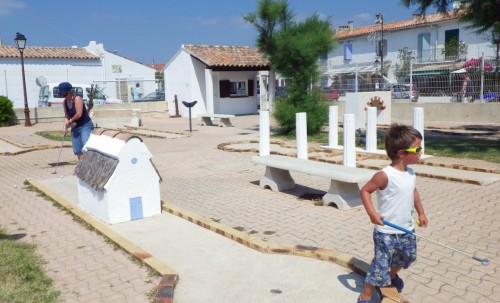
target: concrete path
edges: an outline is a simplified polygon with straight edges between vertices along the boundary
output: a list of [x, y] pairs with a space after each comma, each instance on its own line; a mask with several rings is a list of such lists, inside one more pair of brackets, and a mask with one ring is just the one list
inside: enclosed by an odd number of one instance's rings
[[[119, 236], [128, 240], [173, 269], [179, 274], [179, 281], [174, 293], [175, 302], [183, 303], [200, 302], [219, 302], [223, 303], [242, 302], [355, 302], [363, 284], [363, 277], [337, 264], [314, 259], [297, 256], [261, 253], [190, 222], [163, 211], [159, 216], [107, 226]], [[29, 180], [34, 184], [41, 184], [40, 189], [63, 204], [68, 202], [77, 207], [78, 203], [76, 176], [65, 176], [67, 177], [39, 180]], [[94, 226], [98, 231], [100, 226]], [[120, 245], [120, 239], [116, 243]]]

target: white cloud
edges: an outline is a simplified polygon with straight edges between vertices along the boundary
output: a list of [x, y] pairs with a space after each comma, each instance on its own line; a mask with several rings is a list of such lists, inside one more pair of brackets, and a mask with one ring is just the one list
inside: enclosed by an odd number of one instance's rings
[[17, 0], [0, 0], [0, 16], [6, 16], [11, 14], [15, 11], [27, 7], [27, 6], [23, 1]]

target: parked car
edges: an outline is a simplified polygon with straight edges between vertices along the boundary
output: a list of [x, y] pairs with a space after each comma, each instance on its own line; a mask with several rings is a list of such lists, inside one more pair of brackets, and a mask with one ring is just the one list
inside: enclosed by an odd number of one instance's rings
[[137, 102], [156, 101], [165, 101], [165, 94], [164, 90], [158, 90], [153, 92], [152, 92], [143, 97], [139, 100], [135, 100], [132, 102]]
[[398, 83], [389, 83], [385, 88], [386, 90], [390, 90], [391, 92], [391, 98], [394, 99], [409, 99], [413, 102], [417, 102], [419, 97], [419, 93], [415, 90], [415, 86], [413, 84], [410, 89], [410, 84]]
[[323, 87], [322, 90], [322, 94], [325, 98], [329, 100], [333, 100], [338, 101], [339, 97], [339, 93], [337, 89], [330, 87]]

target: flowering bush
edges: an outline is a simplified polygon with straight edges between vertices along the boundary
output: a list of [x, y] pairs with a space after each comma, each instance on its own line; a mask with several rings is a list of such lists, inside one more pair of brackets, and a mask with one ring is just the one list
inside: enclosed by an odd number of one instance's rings
[[[472, 58], [467, 61], [463, 64], [463, 66], [466, 70], [468, 73], [479, 74], [481, 69], [481, 67], [482, 57], [478, 58], [479, 59]], [[492, 64], [486, 63], [484, 65], [484, 71], [489, 71], [493, 70]]]

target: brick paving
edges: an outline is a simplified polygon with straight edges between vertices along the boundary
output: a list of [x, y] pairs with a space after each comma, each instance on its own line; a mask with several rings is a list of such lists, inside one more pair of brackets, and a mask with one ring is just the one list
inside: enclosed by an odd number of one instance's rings
[[[314, 202], [299, 198], [305, 194], [321, 194], [329, 186], [329, 180], [298, 174], [293, 176], [299, 186], [295, 189], [279, 193], [259, 188], [258, 183], [265, 169], [250, 162], [251, 152], [227, 152], [217, 149], [218, 144], [231, 141], [258, 140], [258, 116], [243, 116], [232, 119], [234, 128], [203, 127], [193, 121], [193, 135], [181, 138], [171, 139], [142, 137], [153, 155], [153, 160], [163, 179], [161, 194], [163, 200], [231, 227], [237, 227], [269, 241], [289, 245], [311, 245], [348, 253], [367, 262], [371, 261], [373, 246], [371, 236], [372, 226], [363, 209], [341, 211], [331, 207], [314, 206]], [[38, 251], [47, 262], [47, 271], [54, 279], [66, 302], [147, 302], [146, 293], [159, 283], [159, 278], [148, 276], [147, 271], [133, 262], [121, 251], [115, 250], [100, 237], [73, 221], [71, 217], [32, 192], [22, 189], [23, 180], [30, 177], [39, 179], [55, 177], [48, 163], [56, 162], [59, 145], [32, 134], [40, 129], [58, 130], [61, 123], [46, 123], [27, 128], [20, 126], [0, 128], [0, 136], [25, 147], [49, 145], [55, 147], [11, 156], [0, 156], [1, 180], [5, 188], [1, 195], [0, 224], [13, 233], [26, 232], [25, 241], [32, 241], [38, 244]], [[500, 297], [500, 221], [499, 188], [498, 183], [484, 186], [420, 177], [416, 182], [431, 224], [427, 229], [418, 230], [422, 235], [490, 260], [490, 266], [482, 266], [472, 259], [423, 241], [419, 241], [419, 258], [412, 268], [402, 272], [406, 285], [401, 297], [410, 302], [497, 302]], [[143, 117], [144, 128], [188, 133], [189, 123], [186, 118]], [[76, 162], [70, 148], [65, 148], [60, 159], [71, 164], [59, 167], [57, 175], [71, 175]], [[499, 169], [498, 165], [479, 161], [442, 159], [460, 164]]]

